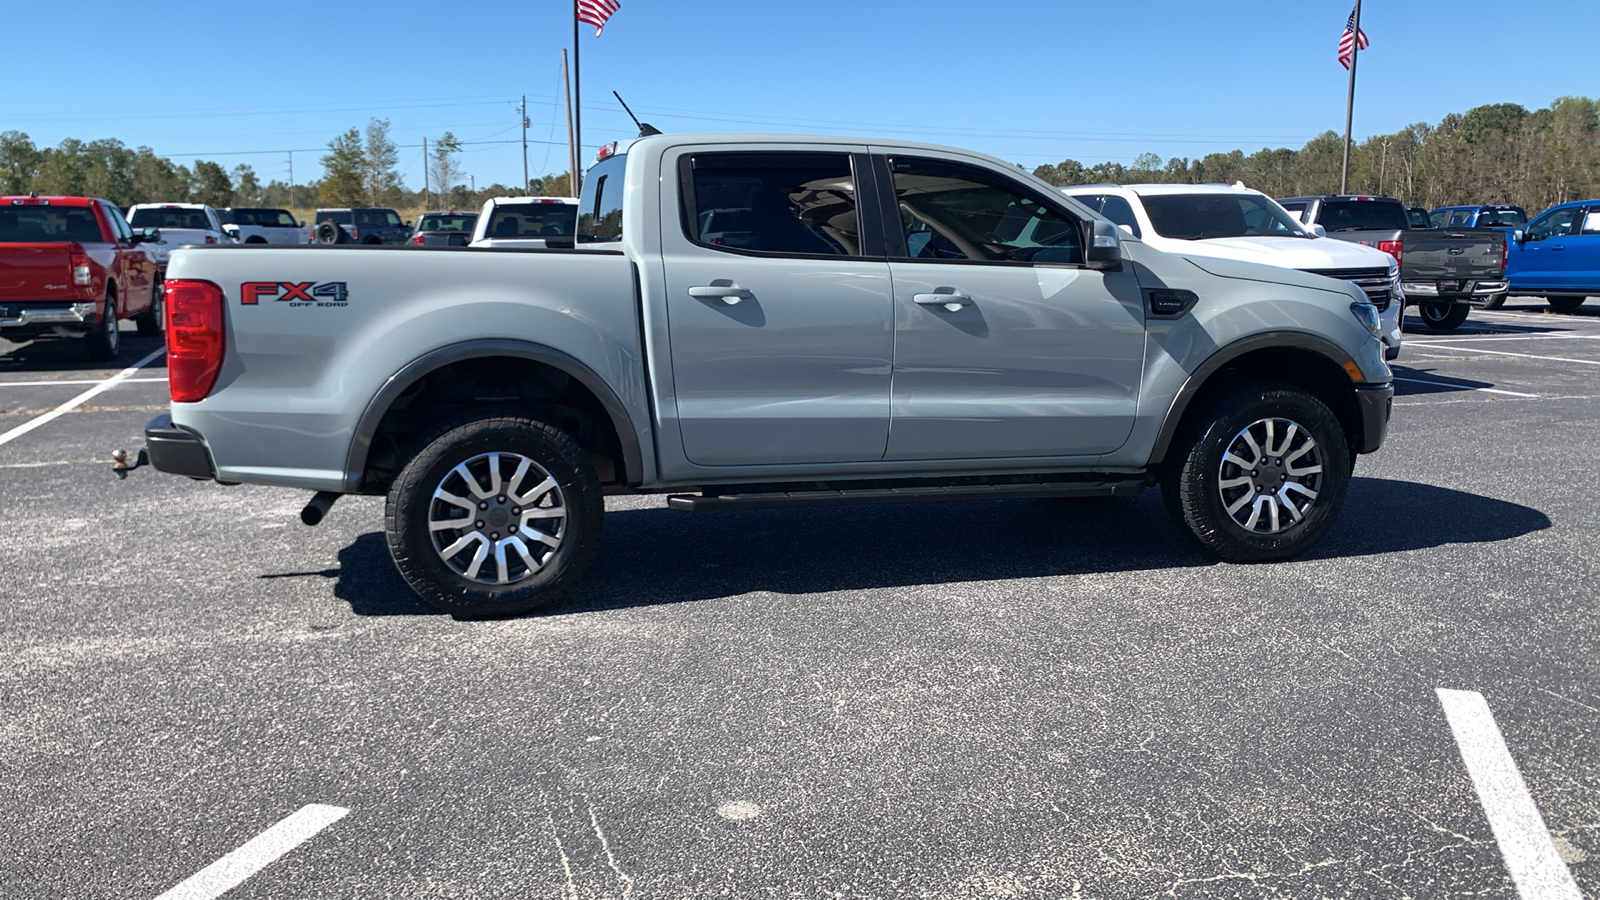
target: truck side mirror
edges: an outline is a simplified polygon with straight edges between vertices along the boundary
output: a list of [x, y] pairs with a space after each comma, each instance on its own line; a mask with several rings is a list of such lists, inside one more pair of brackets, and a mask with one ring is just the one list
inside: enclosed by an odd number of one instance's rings
[[134, 235], [134, 243], [157, 242], [161, 240], [161, 234], [158, 228], [143, 228], [142, 231]]
[[1312, 233], [1319, 238], [1325, 238], [1327, 235], [1326, 228], [1320, 224], [1313, 224], [1309, 226]]
[[1524, 243], [1526, 239], [1526, 235], [1524, 229], [1516, 229], [1512, 231], [1511, 236], [1512, 241], [1520, 245]]
[[1085, 264], [1088, 268], [1102, 270], [1113, 270], [1121, 267], [1121, 240], [1117, 226], [1108, 220], [1098, 218], [1093, 220], [1088, 245], [1085, 251]]

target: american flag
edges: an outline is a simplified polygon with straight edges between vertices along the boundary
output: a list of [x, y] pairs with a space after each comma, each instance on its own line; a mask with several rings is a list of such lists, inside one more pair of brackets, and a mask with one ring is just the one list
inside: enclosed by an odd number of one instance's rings
[[616, 0], [577, 0], [577, 17], [578, 21], [597, 26], [596, 37], [600, 35], [607, 20], [619, 10], [621, 4]]
[[1338, 61], [1347, 70], [1351, 68], [1356, 51], [1367, 49], [1369, 44], [1368, 39], [1364, 32], [1357, 27], [1356, 12], [1353, 8], [1340, 39], [1338, 53]]

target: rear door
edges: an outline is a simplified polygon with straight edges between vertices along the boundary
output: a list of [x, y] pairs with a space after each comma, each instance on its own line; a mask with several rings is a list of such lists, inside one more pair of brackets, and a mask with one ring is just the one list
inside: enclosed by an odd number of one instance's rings
[[884, 178], [892, 184], [898, 229], [890, 236], [896, 324], [895, 364], [888, 459], [984, 459], [1099, 455], [1117, 450], [1129, 435], [1137, 403], [1145, 346], [1144, 303], [1131, 265], [1113, 273], [1083, 266], [1084, 224], [1057, 195], [1040, 191], [988, 166], [940, 154], [886, 151], [882, 158]]
[[1575, 223], [1575, 233], [1560, 239], [1562, 250], [1551, 255], [1556, 260], [1555, 277], [1560, 280], [1557, 285], [1578, 290], [1588, 290], [1600, 292], [1600, 206], [1591, 206], [1584, 209]]
[[[894, 335], [890, 276], [878, 221], [857, 205], [859, 170], [866, 160], [864, 147], [820, 145], [814, 150], [752, 145], [749, 149], [687, 148], [668, 154], [663, 171], [678, 180], [680, 204], [663, 204], [661, 228], [670, 348], [679, 426], [686, 458], [696, 465], [817, 464], [881, 460], [889, 431], [889, 397]], [[596, 188], [597, 207], [609, 204], [605, 183]], [[584, 217], [605, 220], [603, 209]]]

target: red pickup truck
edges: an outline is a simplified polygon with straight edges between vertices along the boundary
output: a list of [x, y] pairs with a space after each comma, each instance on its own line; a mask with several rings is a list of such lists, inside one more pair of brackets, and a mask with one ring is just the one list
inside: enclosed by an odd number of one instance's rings
[[0, 196], [0, 337], [19, 342], [46, 336], [81, 337], [89, 358], [100, 361], [116, 359], [120, 351], [119, 320], [133, 318], [141, 335], [159, 335], [163, 328], [158, 265], [141, 244], [160, 239], [154, 228], [136, 234], [113, 204], [93, 197]]

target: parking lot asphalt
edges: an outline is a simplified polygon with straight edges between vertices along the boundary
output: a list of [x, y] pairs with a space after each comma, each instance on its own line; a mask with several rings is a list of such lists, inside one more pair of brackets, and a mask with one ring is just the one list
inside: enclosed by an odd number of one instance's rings
[[[549, 614], [499, 621], [457, 621], [421, 603], [394, 573], [381, 532], [382, 498], [346, 498], [314, 530], [298, 523], [304, 492], [195, 482], [147, 470], [116, 481], [107, 453], [139, 446], [142, 423], [166, 406], [161, 358], [23, 435], [3, 438], [121, 371], [84, 365], [72, 344], [0, 345], [0, 655], [0, 898], [214, 897], [234, 864], [230, 898], [449, 898], [1518, 897], [1509, 866], [1436, 690], [1481, 693], [1578, 894], [1600, 896], [1600, 667], [1596, 577], [1600, 508], [1586, 491], [1600, 423], [1600, 300], [1566, 316], [1517, 298], [1445, 335], [1409, 318], [1389, 443], [1360, 462], [1341, 520], [1311, 555], [1285, 564], [1219, 564], [1180, 540], [1153, 491], [1129, 500], [965, 503], [689, 514], [651, 497], [611, 498], [600, 557], [582, 587]], [[144, 360], [159, 344], [126, 331], [121, 367]]]

